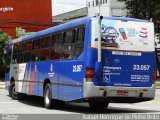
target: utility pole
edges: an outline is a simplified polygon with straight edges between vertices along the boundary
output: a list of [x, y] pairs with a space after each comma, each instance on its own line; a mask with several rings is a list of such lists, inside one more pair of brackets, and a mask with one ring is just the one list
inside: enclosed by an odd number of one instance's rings
[[88, 0], [86, 0], [86, 7], [88, 7]]
[[100, 16], [100, 0], [98, 0], [99, 11], [98, 16]]

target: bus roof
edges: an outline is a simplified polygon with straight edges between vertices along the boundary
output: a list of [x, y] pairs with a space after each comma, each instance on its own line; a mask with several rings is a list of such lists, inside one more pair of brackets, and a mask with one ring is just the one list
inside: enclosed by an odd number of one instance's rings
[[[98, 18], [98, 16], [92, 17], [94, 16], [89, 16], [81, 18], [68, 22], [67, 22], [63, 24], [58, 25], [47, 29], [36, 32], [30, 35], [25, 36], [17, 39], [11, 40], [10, 40], [9, 44], [11, 45], [19, 42], [26, 41], [36, 38], [40, 37], [44, 35], [50, 34], [56, 32], [69, 28], [76, 27], [74, 26], [84, 25], [88, 23], [92, 18]], [[148, 22], [150, 21], [138, 19], [133, 18], [121, 17], [114, 17], [110, 16], [112, 17], [104, 17], [105, 19], [116, 20], [132, 21], [143, 22]]]

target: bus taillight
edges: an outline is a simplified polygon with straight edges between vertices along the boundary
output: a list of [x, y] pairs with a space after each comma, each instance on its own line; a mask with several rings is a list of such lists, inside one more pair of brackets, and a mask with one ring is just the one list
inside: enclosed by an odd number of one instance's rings
[[152, 75], [152, 79], [154, 81], [152, 81], [154, 85], [156, 81], [156, 71], [153, 71]]
[[[91, 82], [93, 80], [94, 70], [92, 68], [86, 67], [86, 78], [88, 83], [91, 79]], [[88, 80], [89, 80], [89, 81], [88, 82]]]

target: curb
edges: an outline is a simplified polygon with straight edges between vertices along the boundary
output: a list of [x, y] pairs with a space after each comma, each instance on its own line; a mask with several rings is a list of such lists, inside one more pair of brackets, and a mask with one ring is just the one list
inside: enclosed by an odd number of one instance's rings
[[5, 89], [5, 87], [4, 86], [0, 86], [0, 89]]
[[0, 89], [5, 89], [5, 83], [4, 82], [0, 82]]
[[0, 89], [5, 89], [5, 87], [0, 87]]

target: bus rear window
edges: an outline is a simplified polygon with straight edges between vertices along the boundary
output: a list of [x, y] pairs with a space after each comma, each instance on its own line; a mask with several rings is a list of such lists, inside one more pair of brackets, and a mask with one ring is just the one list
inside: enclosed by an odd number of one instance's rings
[[[154, 28], [153, 23], [149, 22], [130, 21], [124, 22], [120, 20], [103, 19], [102, 22], [101, 27], [102, 37], [101, 35], [102, 41], [102, 47], [110, 49], [123, 50], [142, 51], [154, 51]], [[97, 47], [98, 42], [97, 41], [99, 34], [99, 33], [97, 30], [97, 29], [99, 25], [98, 23], [98, 19], [96, 19], [92, 21], [93, 28], [92, 26], [92, 47]]]

